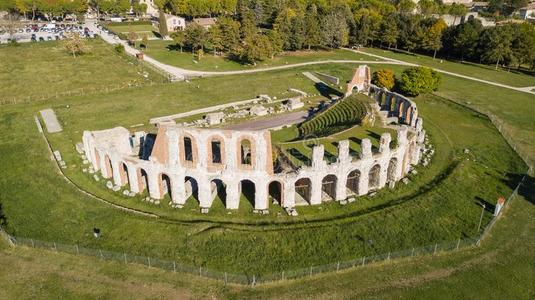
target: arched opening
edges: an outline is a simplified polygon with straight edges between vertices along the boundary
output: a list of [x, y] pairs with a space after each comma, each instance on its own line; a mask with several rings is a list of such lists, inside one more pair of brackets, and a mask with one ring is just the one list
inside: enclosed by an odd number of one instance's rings
[[97, 171], [101, 169], [100, 162], [100, 156], [97, 150], [95, 149], [94, 148], [95, 160], [95, 171]]
[[128, 169], [127, 165], [123, 162], [124, 163], [121, 163], [120, 171], [121, 181], [122, 184], [130, 184], [130, 179], [128, 175]]
[[268, 186], [269, 195], [273, 204], [283, 205], [283, 194], [282, 183], [278, 181], [272, 181]]
[[113, 177], [113, 170], [111, 162], [111, 160], [107, 154], [105, 156], [105, 166], [108, 178]]
[[330, 175], [325, 176], [322, 181], [322, 201], [328, 201], [335, 200], [336, 198], [336, 191], [337, 177], [334, 175], [330, 174]]
[[311, 198], [311, 180], [308, 178], [301, 178], [295, 182], [295, 191], [296, 195], [295, 200], [296, 205], [303, 205], [310, 204]]
[[350, 190], [350, 194], [353, 194], [358, 195], [359, 193], [359, 185], [361, 172], [358, 170], [352, 170], [348, 175], [346, 184], [346, 188]]
[[185, 161], [192, 162], [194, 161], [193, 150], [193, 146], [192, 141], [190, 137], [184, 137], [183, 140], [184, 158]]
[[141, 193], [146, 190], [148, 191], [148, 175], [146, 171], [144, 169], [140, 168], [139, 170], [138, 168], [138, 180], [139, 192]]
[[221, 164], [222, 162], [222, 144], [220, 140], [216, 139], [215, 139], [210, 142], [211, 155], [211, 162], [214, 164]]
[[256, 191], [255, 189], [255, 185], [252, 181], [248, 180], [242, 180], [240, 183], [241, 194], [244, 196], [247, 201], [251, 204], [254, 209], [255, 206], [255, 195]]
[[244, 139], [240, 141], [240, 161], [242, 165], [251, 165], [252, 163], [252, 146], [251, 141], [247, 139]]
[[192, 177], [186, 176], [185, 179], [185, 185], [186, 199], [188, 199], [192, 197], [199, 203], [198, 190], [198, 184], [196, 180]]
[[171, 179], [170, 178], [167, 174], [163, 173], [159, 176], [159, 180], [160, 190], [163, 196], [167, 194], [170, 196], [168, 197], [172, 197]]
[[369, 175], [369, 183], [368, 187], [370, 190], [379, 188], [380, 182], [380, 174], [381, 168], [379, 164], [375, 164], [370, 170]]
[[392, 158], [389, 163], [387, 171], [387, 182], [394, 182], [396, 179], [397, 159], [396, 158]]
[[226, 200], [227, 196], [226, 193], [226, 186], [222, 180], [218, 179], [215, 179], [211, 181], [211, 190], [212, 200], [215, 200], [216, 197], [220, 199], [224, 207], [226, 207]]
[[410, 125], [412, 120], [412, 108], [413, 107], [409, 106], [406, 111], [405, 114], [404, 120], [407, 125]]
[[404, 100], [401, 100], [398, 108], [398, 114], [397, 116], [402, 120], [400, 121], [404, 121], [404, 117], [405, 105], [406, 105]]

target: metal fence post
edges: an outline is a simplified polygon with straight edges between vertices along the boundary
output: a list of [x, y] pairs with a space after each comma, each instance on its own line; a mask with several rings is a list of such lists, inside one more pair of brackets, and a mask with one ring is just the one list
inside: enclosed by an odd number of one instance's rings
[[365, 257], [363, 257], [362, 260], [362, 266], [364, 266], [365, 262]]
[[458, 250], [460, 245], [460, 240], [462, 239], [459, 238], [456, 246], [456, 250]]
[[103, 255], [101, 250], [99, 248], [100, 259], [103, 259]]
[[254, 274], [253, 277], [252, 286], [255, 286], [256, 282], [256, 278]]
[[173, 261], [173, 272], [177, 273], [176, 272], [176, 263], [177, 262]]
[[437, 248], [438, 243], [436, 243], [434, 249], [434, 253], [432, 254], [436, 254]]
[[411, 256], [411, 257], [414, 256], [415, 250], [414, 246], [412, 249]]
[[284, 278], [285, 273], [286, 272], [282, 271], [281, 278], [281, 280], [285, 280], [285, 276]]
[[391, 252], [389, 252], [387, 258], [387, 260], [390, 260]]
[[35, 248], [34, 240], [32, 239], [31, 238], [32, 247]]
[[53, 243], [54, 245], [54, 250], [57, 251], [57, 247], [55, 242]]
[[148, 266], [151, 267], [151, 264], [150, 257], [147, 257], [148, 261]]
[[340, 263], [338, 260], [337, 265], [337, 270], [336, 271], [338, 272], [340, 267]]
[[79, 247], [80, 246], [76, 245], [76, 253], [79, 254]]

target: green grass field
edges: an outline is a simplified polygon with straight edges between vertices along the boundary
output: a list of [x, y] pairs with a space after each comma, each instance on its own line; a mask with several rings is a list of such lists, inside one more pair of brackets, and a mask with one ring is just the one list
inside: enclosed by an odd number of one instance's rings
[[152, 40], [148, 42], [148, 47], [144, 52], [149, 56], [164, 63], [186, 69], [208, 71], [224, 71], [243, 70], [269, 67], [300, 63], [311, 61], [332, 60], [369, 60], [368, 56], [358, 54], [343, 50], [321, 51], [304, 51], [284, 53], [272, 59], [259, 62], [256, 66], [243, 64], [220, 56], [214, 56], [208, 52], [199, 62], [191, 52], [184, 51], [181, 53], [179, 49], [171, 50], [175, 44], [171, 41]]
[[453, 61], [445, 60], [439, 58], [435, 59], [426, 55], [412, 54], [399, 51], [400, 52], [390, 51], [385, 49], [369, 48], [365, 48], [361, 51], [394, 59], [439, 69], [485, 80], [492, 81], [517, 87], [535, 86], [535, 76], [530, 76], [515, 70], [507, 70], [501, 69], [495, 70], [494, 66], [472, 63], [469, 62], [461, 63]]
[[130, 84], [139, 84], [146, 83], [151, 80], [161, 82], [161, 77], [150, 72], [148, 78], [143, 77], [139, 66], [135, 65], [128, 59], [115, 55], [114, 50], [100, 39], [86, 41], [91, 52], [75, 58], [64, 50], [60, 42], [34, 43], [24, 43], [14, 47], [4, 45], [0, 47], [0, 60], [2, 64], [0, 71], [0, 101], [9, 101], [16, 99], [17, 104], [24, 101], [38, 101], [42, 98], [55, 97], [56, 94], [77, 93], [81, 92], [90, 93], [97, 91], [104, 91], [108, 88], [126, 87]]
[[[431, 95], [419, 97], [416, 101], [437, 152], [431, 165], [412, 178], [412, 184], [382, 191], [374, 198], [363, 197], [351, 206], [324, 205], [320, 214], [317, 206], [300, 209], [300, 221], [326, 216], [337, 221], [317, 220], [314, 227], [304, 223], [259, 226], [197, 222], [193, 224], [176, 224], [123, 213], [85, 196], [64, 181], [54, 170], [50, 156], [32, 118], [42, 107], [54, 107], [65, 130], [62, 134], [48, 135], [54, 147], [61, 150], [69, 166], [67, 174], [83, 187], [119, 203], [154, 211], [170, 218], [200, 218], [196, 210], [184, 213], [145, 206], [135, 199], [121, 199], [79, 173], [80, 160], [75, 157], [73, 145], [81, 140], [81, 131], [145, 123], [151, 117], [174, 113], [218, 103], [250, 98], [261, 93], [282, 96], [290, 86], [314, 93], [313, 84], [301, 75], [302, 70], [318, 70], [348, 79], [354, 66], [337, 65], [306, 68], [249, 75], [199, 79], [187, 83], [167, 84], [89, 96], [79, 96], [23, 105], [5, 105], [0, 112], [0, 127], [4, 133], [0, 138], [0, 161], [4, 172], [11, 175], [0, 177], [0, 203], [8, 231], [16, 235], [165, 258], [221, 270], [262, 273], [319, 264], [476, 235], [481, 199], [493, 204], [498, 196], [508, 194], [525, 167], [485, 117]], [[533, 261], [533, 220], [529, 217], [533, 212], [533, 198], [519, 198], [502, 220], [490, 240], [480, 248], [453, 254], [440, 255], [438, 259], [427, 257], [376, 266], [252, 289], [222, 286], [209, 280], [151, 270], [135, 266], [121, 267], [113, 263], [101, 263], [91, 259], [20, 248], [0, 250], [0, 261], [7, 267], [1, 269], [0, 296], [21, 298], [42, 297], [91, 298], [95, 297], [116, 298], [128, 293], [139, 297], [297, 298], [361, 298], [420, 297], [435, 298], [446, 295], [495, 296], [506, 298], [530, 298], [534, 290], [527, 288], [534, 277], [533, 270], [525, 261]], [[445, 76], [440, 95], [485, 106], [504, 120], [516, 139], [518, 133], [527, 134], [523, 144], [531, 158], [535, 157], [533, 132], [528, 132], [533, 117], [529, 108], [530, 95], [517, 92], [489, 90], [495, 97], [486, 98], [487, 84], [465, 85], [468, 92], [461, 94], [459, 82]], [[241, 222], [258, 222], [258, 218], [245, 212], [230, 216], [217, 215], [206, 216], [214, 221], [225, 219]], [[103, 237], [96, 241], [90, 234], [94, 225], [102, 229]], [[386, 209], [372, 210], [378, 204], [386, 204]], [[512, 106], [499, 102], [502, 94]], [[22, 272], [6, 272], [22, 265]], [[485, 212], [484, 224], [489, 221], [491, 212]], [[455, 287], [454, 292], [445, 295], [445, 289]], [[42, 283], [31, 288], [21, 288], [36, 282]], [[88, 288], [105, 282], [107, 287]], [[372, 247], [362, 241], [374, 240]], [[229, 86], [233, 92], [223, 93]]]

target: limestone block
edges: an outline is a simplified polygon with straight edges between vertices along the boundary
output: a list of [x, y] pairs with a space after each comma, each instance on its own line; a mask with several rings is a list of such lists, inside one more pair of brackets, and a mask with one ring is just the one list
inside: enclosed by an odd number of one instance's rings
[[83, 143], [79, 142], [81, 143], [78, 143], [75, 145], [76, 151], [80, 154], [86, 153], [85, 152]]
[[83, 168], [82, 171], [83, 173], [87, 173], [89, 171], [85, 168]]
[[89, 161], [85, 159], [84, 161], [83, 159], [83, 164], [89, 164]]
[[410, 181], [409, 179], [405, 177], [406, 178], [404, 178], [401, 180], [403, 184], [407, 185]]
[[108, 181], [106, 182], [106, 186], [108, 189], [112, 189], [113, 187], [113, 183], [110, 181]]
[[204, 214], [208, 214], [209, 212], [209, 208], [201, 208], [201, 213]]
[[120, 190], [121, 188], [122, 187], [115, 185], [117, 186], [113, 186], [112, 190], [116, 192]]
[[100, 180], [97, 174], [94, 174], [93, 176], [94, 180], [98, 182]]

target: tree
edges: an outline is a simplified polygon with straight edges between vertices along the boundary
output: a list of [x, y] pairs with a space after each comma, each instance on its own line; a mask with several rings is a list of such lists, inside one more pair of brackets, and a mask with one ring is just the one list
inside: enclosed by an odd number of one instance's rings
[[399, 30], [397, 26], [397, 24], [393, 16], [392, 17], [388, 17], [384, 19], [386, 20], [381, 24], [380, 35], [380, 39], [382, 43], [386, 43], [388, 45], [388, 49], [390, 49], [392, 44], [396, 44], [399, 34]]
[[454, 19], [453, 24], [455, 25], [457, 18], [460, 18], [466, 15], [467, 13], [467, 7], [464, 5], [462, 4], [452, 3], [449, 9], [449, 14], [453, 15], [454, 17]]
[[418, 9], [420, 13], [426, 16], [429, 16], [437, 12], [438, 8], [437, 4], [435, 1], [431, 0], [419, 0], [417, 4]]
[[312, 47], [319, 46], [321, 41], [321, 33], [319, 25], [320, 25], [318, 21], [319, 17], [316, 5], [312, 4], [308, 7], [304, 22], [305, 24], [304, 31], [305, 29], [304, 38], [304, 44], [308, 49], [309, 51]]
[[206, 38], [206, 32], [204, 28], [200, 25], [196, 23], [192, 23], [186, 27], [185, 34], [185, 44], [191, 49], [193, 54], [197, 49], [203, 49], [205, 44]]
[[535, 26], [527, 23], [522, 23], [524, 24], [517, 25], [514, 36], [512, 44], [512, 48], [513, 52], [518, 59], [518, 69], [521, 64], [532, 65], [533, 62], [535, 62]]
[[502, 62], [512, 57], [512, 52], [511, 48], [512, 42], [512, 32], [508, 26], [502, 26], [485, 30], [482, 35], [480, 43], [484, 46], [482, 55], [482, 59], [487, 62], [495, 62], [496, 64], [495, 69], [497, 69], [500, 62]]
[[209, 43], [213, 51], [213, 55], [215, 56], [217, 55], [217, 51], [222, 49], [223, 48], [223, 44], [222, 33], [220, 26], [211, 26], [208, 31], [207, 35]]
[[138, 34], [134, 31], [133, 30], [131, 26], [129, 24], [128, 41], [129, 44], [134, 46], [134, 48], [136, 44], [136, 40], [138, 39]]
[[440, 74], [433, 70], [429, 68], [423, 67], [412, 67], [407, 69], [402, 72], [400, 80], [398, 81], [398, 85], [401, 92], [407, 95], [412, 96], [417, 96], [422, 93], [429, 93], [437, 90], [439, 86], [441, 79]]
[[146, 34], [143, 34], [142, 41], [142, 43], [145, 49], [148, 49], [148, 34], [144, 33]]
[[337, 14], [331, 13], [331, 14], [323, 18], [322, 25], [322, 40], [324, 45], [333, 48], [337, 48], [348, 45], [349, 40], [349, 30], [346, 21], [341, 16]]
[[395, 77], [393, 71], [389, 69], [381, 69], [375, 72], [374, 71], [372, 78], [372, 82], [376, 85], [387, 89], [391, 91], [395, 84]]
[[463, 61], [466, 55], [471, 56], [475, 54], [478, 44], [479, 36], [482, 30], [482, 26], [480, 20], [470, 20], [464, 23], [457, 26], [457, 31], [454, 35], [453, 42], [453, 46], [460, 51], [461, 57], [461, 61]]
[[77, 32], [71, 32], [66, 34], [66, 38], [64, 42], [64, 47], [68, 52], [72, 53], [73, 57], [76, 57], [76, 55], [80, 55], [88, 52], [89, 50], [85, 43]]
[[230, 52], [234, 52], [239, 45], [240, 39], [240, 24], [239, 22], [227, 17], [222, 17], [217, 20], [216, 26], [218, 26], [221, 32], [221, 44], [223, 51]]
[[159, 16], [159, 33], [162, 38], [164, 38], [168, 36], [169, 35], [168, 31], [166, 18], [165, 13], [161, 10], [160, 9]]
[[174, 42], [179, 46], [180, 50], [181, 54], [183, 50], [183, 48], [185, 45], [186, 38], [185, 33], [184, 31], [179, 31], [172, 33], [171, 36]]
[[424, 34], [423, 44], [422, 47], [427, 50], [434, 51], [433, 56], [435, 60], [437, 51], [442, 48], [442, 37], [443, 33], [447, 26], [443, 19], [438, 19]]
[[262, 34], [256, 34], [251, 38], [250, 38], [244, 42], [243, 48], [240, 57], [242, 60], [256, 65], [257, 61], [261, 61], [270, 57], [273, 51], [270, 40], [266, 35]]

